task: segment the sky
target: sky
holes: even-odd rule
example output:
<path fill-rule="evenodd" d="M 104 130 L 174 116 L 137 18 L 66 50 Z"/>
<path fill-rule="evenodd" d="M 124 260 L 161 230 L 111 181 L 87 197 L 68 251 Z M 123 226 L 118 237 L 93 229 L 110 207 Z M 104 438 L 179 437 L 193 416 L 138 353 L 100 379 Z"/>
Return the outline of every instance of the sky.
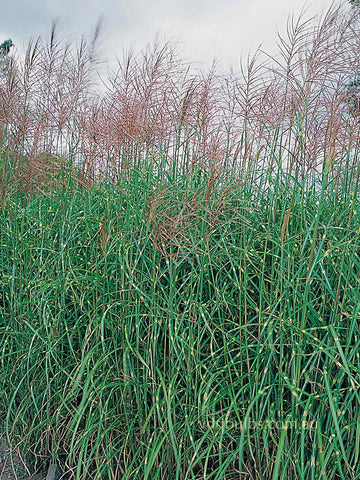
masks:
<path fill-rule="evenodd" d="M 11 38 L 21 53 L 31 36 L 48 35 L 53 20 L 58 19 L 61 33 L 68 35 L 76 41 L 83 35 L 91 35 L 100 16 L 104 19 L 99 44 L 100 53 L 110 61 L 122 56 L 123 51 L 132 46 L 137 50 L 143 48 L 158 36 L 160 40 L 169 40 L 177 43 L 182 59 L 200 65 L 210 65 L 215 58 L 225 69 L 230 67 L 237 68 L 240 63 L 240 57 L 255 51 L 260 44 L 264 50 L 273 55 L 276 51 L 276 31 L 285 32 L 287 19 L 292 13 L 298 14 L 305 5 L 307 9 L 306 18 L 326 10 L 332 5 L 332 0 L 283 0 L 42 0 L 0 0 L 1 13 L 0 32 L 0 39 Z"/>

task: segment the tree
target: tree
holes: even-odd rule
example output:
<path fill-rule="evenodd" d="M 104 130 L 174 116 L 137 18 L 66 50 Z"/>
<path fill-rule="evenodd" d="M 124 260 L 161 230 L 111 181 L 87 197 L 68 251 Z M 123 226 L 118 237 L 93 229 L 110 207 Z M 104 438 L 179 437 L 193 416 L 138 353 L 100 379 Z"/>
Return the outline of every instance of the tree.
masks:
<path fill-rule="evenodd" d="M 11 39 L 6 39 L 0 46 L 0 92 L 4 87 L 4 83 L 6 86 L 8 76 L 10 60 L 9 56 L 10 50 L 14 45 Z M 6 139 L 7 124 L 0 122 L 0 144 L 1 146 L 4 142 L 5 137 Z"/>
<path fill-rule="evenodd" d="M 351 114 L 356 115 L 360 115 L 360 70 L 358 70 L 354 77 L 351 81 L 347 83 L 346 88 L 347 99 L 350 109 Z M 360 7 L 360 0 L 348 0 L 352 7 Z"/>
<path fill-rule="evenodd" d="M 9 56 L 10 50 L 14 45 L 11 39 L 7 39 L 1 44 L 0 45 L 0 72 L 2 75 L 6 75 L 8 66 L 9 64 Z"/>
<path fill-rule="evenodd" d="M 347 100 L 349 105 L 350 111 L 353 115 L 359 115 L 360 111 L 360 71 L 358 71 L 352 81 L 348 82 L 346 88 Z"/>
<path fill-rule="evenodd" d="M 15 46 L 14 45 L 11 39 L 6 39 L 0 46 L 0 54 L 6 56 L 9 54 L 11 47 Z"/>

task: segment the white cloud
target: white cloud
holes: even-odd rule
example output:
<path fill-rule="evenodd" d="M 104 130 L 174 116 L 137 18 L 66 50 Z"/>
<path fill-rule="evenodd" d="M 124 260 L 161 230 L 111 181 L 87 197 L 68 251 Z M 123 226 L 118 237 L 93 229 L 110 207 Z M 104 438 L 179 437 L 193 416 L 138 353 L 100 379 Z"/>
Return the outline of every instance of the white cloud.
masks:
<path fill-rule="evenodd" d="M 120 56 L 123 48 L 134 42 L 138 49 L 143 47 L 154 39 L 156 33 L 181 42 L 185 57 L 192 61 L 211 63 L 215 56 L 224 66 L 238 65 L 241 54 L 246 56 L 249 50 L 254 51 L 261 42 L 264 49 L 274 53 L 276 42 L 276 29 L 285 30 L 287 17 L 294 11 L 298 14 L 304 4 L 296 0 L 199 0 L 139 0 L 130 2 L 126 0 L 43 0 L 35 2 L 31 0 L 14 0 L 5 7 L 4 18 L 8 18 L 6 35 L 25 43 L 31 35 L 48 33 L 53 18 L 59 17 L 62 31 L 78 38 L 83 34 L 90 34 L 94 27 L 99 16 L 104 14 L 103 50 L 109 57 Z M 309 8 L 307 16 L 319 12 L 332 4 L 332 0 L 316 0 L 308 2 Z"/>

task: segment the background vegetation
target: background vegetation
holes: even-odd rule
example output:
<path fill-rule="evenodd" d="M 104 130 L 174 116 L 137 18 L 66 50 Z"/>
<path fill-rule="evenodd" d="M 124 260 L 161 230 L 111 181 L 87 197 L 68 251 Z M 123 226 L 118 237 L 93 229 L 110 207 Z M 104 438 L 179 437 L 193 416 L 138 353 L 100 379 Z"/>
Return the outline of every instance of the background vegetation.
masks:
<path fill-rule="evenodd" d="M 76 48 L 57 38 L 55 25 L 48 43 L 40 39 L 31 41 L 24 59 L 9 56 L 0 88 L 1 161 L 0 276 L 1 413 L 12 447 L 22 449 L 32 473 L 56 459 L 70 478 L 147 479 L 360 479 L 359 332 L 360 223 L 359 218 L 359 128 L 357 76 L 359 65 L 358 10 L 331 9 L 317 24 L 291 18 L 286 38 L 279 38 L 279 56 L 267 60 L 260 53 L 243 65 L 242 74 L 220 74 L 215 67 L 206 72 L 194 71 L 180 61 L 171 45 L 151 47 L 137 56 L 130 54 L 119 61 L 118 71 L 104 79 L 106 88 L 97 93 L 94 82 L 97 63 L 95 39 Z"/>

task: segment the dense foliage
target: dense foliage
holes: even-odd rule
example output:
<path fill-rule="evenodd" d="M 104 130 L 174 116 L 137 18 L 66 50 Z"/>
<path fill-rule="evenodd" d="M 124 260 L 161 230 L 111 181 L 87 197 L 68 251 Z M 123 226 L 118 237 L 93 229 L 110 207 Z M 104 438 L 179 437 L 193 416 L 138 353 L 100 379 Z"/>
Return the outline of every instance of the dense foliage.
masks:
<path fill-rule="evenodd" d="M 134 172 L 115 187 L 103 184 L 89 190 L 67 184 L 48 194 L 28 198 L 21 192 L 6 199 L 1 209 L 1 399 L 8 426 L 39 468 L 51 453 L 78 478 L 217 478 L 347 478 L 357 478 L 360 434 L 359 397 L 360 231 L 357 170 L 338 184 L 325 179 L 319 192 L 312 183 L 293 182 L 279 171 L 260 192 L 253 177 L 244 183 L 228 176 L 212 177 L 201 171 L 163 181 L 151 168 Z"/>

